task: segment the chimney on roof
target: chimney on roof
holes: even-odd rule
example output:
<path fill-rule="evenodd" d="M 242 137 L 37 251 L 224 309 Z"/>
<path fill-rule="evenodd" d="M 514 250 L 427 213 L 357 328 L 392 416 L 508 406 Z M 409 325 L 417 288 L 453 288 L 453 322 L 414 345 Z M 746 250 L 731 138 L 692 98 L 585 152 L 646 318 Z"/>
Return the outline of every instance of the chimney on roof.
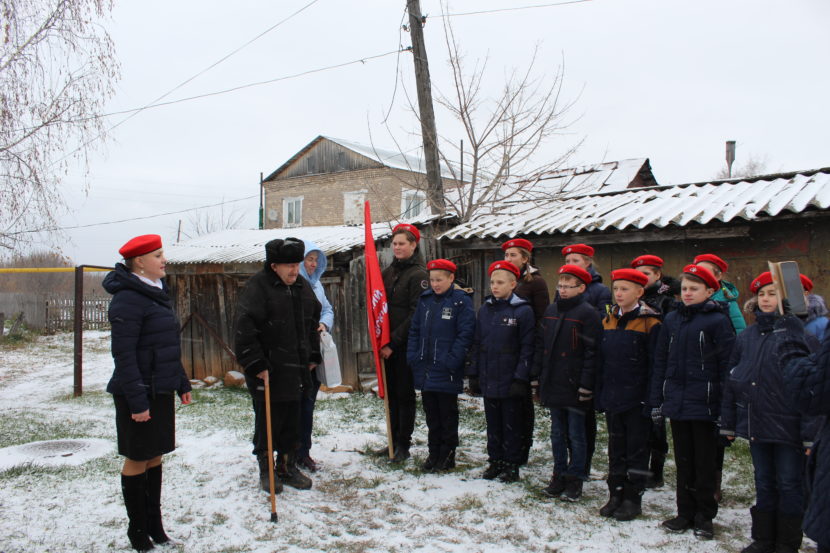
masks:
<path fill-rule="evenodd" d="M 732 179 L 732 166 L 734 162 L 735 158 L 736 141 L 730 140 L 726 142 L 726 160 L 728 168 L 728 177 Z"/>

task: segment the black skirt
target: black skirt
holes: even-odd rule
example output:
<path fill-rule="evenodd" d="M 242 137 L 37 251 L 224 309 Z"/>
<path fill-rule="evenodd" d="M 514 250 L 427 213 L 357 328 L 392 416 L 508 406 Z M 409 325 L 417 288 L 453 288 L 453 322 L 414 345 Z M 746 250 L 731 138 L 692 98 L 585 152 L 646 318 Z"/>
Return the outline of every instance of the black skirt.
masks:
<path fill-rule="evenodd" d="M 114 395 L 118 449 L 119 454 L 136 461 L 145 461 L 173 451 L 175 447 L 175 396 L 172 392 L 165 394 L 156 394 L 156 398 L 150 398 L 150 420 L 143 422 L 137 422 L 132 419 L 130 410 L 125 395 Z"/>

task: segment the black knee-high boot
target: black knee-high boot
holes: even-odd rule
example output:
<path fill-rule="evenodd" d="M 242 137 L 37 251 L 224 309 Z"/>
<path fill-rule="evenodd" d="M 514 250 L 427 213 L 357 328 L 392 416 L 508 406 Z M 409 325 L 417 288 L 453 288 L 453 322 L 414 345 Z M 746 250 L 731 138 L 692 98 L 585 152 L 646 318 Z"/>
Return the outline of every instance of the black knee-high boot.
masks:
<path fill-rule="evenodd" d="M 153 541 L 158 544 L 162 544 L 170 541 L 163 528 L 160 503 L 161 499 L 162 475 L 162 464 L 154 467 L 147 469 L 146 473 L 147 477 L 147 486 L 146 490 L 147 498 L 147 512 L 148 532 Z"/>
<path fill-rule="evenodd" d="M 129 520 L 127 533 L 132 547 L 137 551 L 148 551 L 154 548 L 148 534 L 147 505 L 147 476 L 145 472 L 134 476 L 121 475 L 121 484 L 123 496 Z"/>

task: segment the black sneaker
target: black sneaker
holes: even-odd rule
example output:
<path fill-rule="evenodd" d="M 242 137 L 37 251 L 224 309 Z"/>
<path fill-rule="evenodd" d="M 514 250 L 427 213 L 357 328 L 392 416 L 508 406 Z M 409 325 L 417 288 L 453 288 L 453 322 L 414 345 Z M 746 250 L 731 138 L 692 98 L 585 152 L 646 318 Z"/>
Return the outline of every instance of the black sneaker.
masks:
<path fill-rule="evenodd" d="M 393 458 L 388 462 L 395 464 L 403 463 L 411 456 L 409 451 L 409 447 L 398 446 L 395 451 Z"/>
<path fill-rule="evenodd" d="M 510 483 L 515 482 L 519 480 L 519 468 L 518 464 L 510 463 L 506 463 L 503 472 L 499 475 L 499 480 L 505 483 Z"/>
<path fill-rule="evenodd" d="M 438 463 L 438 456 L 430 453 L 424 462 L 422 463 L 421 468 L 424 472 L 432 472 L 436 470 Z"/>
<path fill-rule="evenodd" d="M 687 518 L 680 516 L 679 516 L 666 520 L 661 523 L 662 527 L 668 531 L 674 533 L 682 533 L 692 528 L 693 526 L 693 521 Z"/>
<path fill-rule="evenodd" d="M 565 481 L 560 475 L 554 474 L 548 486 L 542 490 L 543 494 L 549 497 L 556 498 L 560 496 L 565 490 Z"/>
<path fill-rule="evenodd" d="M 699 515 L 696 515 L 694 523 L 694 534 L 698 539 L 705 540 L 711 540 L 714 536 L 714 531 L 712 519 L 707 519 Z"/>
<path fill-rule="evenodd" d="M 583 481 L 578 478 L 571 478 L 566 480 L 564 492 L 561 494 L 560 499 L 570 502 L 575 502 L 579 500 L 582 495 Z"/>
<path fill-rule="evenodd" d="M 504 469 L 503 465 L 501 461 L 494 461 L 489 464 L 487 468 L 482 474 L 482 478 L 488 480 L 493 480 L 501 474 Z"/>

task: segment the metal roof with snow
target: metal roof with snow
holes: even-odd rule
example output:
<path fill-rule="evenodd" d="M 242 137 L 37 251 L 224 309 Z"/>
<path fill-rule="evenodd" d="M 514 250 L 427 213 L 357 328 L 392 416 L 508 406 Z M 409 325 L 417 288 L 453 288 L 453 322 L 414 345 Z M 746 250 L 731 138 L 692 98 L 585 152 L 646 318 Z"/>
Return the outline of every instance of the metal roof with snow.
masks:
<path fill-rule="evenodd" d="M 639 230 L 648 227 L 664 228 L 672 226 L 683 227 L 694 223 L 727 222 L 739 219 L 750 221 L 764 216 L 773 217 L 786 213 L 798 214 L 810 210 L 830 210 L 830 167 L 813 170 L 760 176 L 751 178 L 627 189 L 574 196 L 567 195 L 544 201 L 518 201 L 503 205 L 495 213 L 479 217 L 450 229 L 440 237 L 449 239 L 496 238 L 503 236 L 566 234 L 615 230 Z"/>
<path fill-rule="evenodd" d="M 328 226 L 250 230 L 233 229 L 202 236 L 165 247 L 165 254 L 170 264 L 221 263 L 256 263 L 265 261 L 265 245 L 268 241 L 279 238 L 295 237 L 305 241 L 311 240 L 327 255 L 343 252 L 364 244 L 365 235 L 364 226 Z M 371 226 L 375 240 L 392 234 L 390 223 L 376 223 Z"/>

